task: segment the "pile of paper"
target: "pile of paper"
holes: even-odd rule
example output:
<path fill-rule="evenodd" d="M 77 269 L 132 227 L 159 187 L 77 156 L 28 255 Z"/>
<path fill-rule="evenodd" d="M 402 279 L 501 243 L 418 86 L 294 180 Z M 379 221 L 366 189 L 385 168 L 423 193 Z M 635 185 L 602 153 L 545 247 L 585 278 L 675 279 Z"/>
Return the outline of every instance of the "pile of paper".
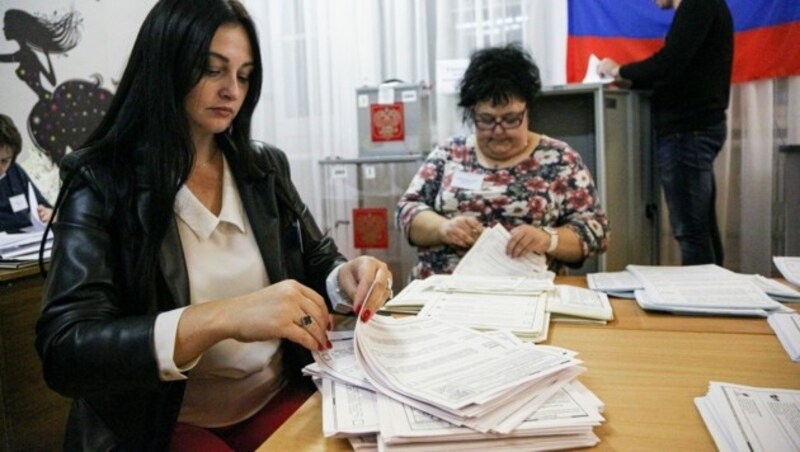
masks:
<path fill-rule="evenodd" d="M 642 284 L 630 271 L 621 271 L 617 272 L 610 272 L 592 273 L 587 275 L 587 283 L 589 288 L 595 291 L 603 292 L 613 297 L 635 299 L 635 291 L 644 289 Z"/>
<path fill-rule="evenodd" d="M 774 280 L 758 275 L 747 275 L 735 273 L 715 265 L 703 265 L 678 267 L 660 266 L 640 266 L 630 265 L 626 271 L 587 274 L 587 282 L 590 289 L 605 293 L 610 296 L 622 298 L 637 298 L 636 291 L 645 291 L 637 301 L 641 301 L 651 309 L 657 309 L 659 303 L 649 300 L 645 285 L 647 278 L 677 284 L 676 289 L 694 291 L 698 291 L 701 295 L 719 288 L 721 293 L 732 290 L 730 283 L 738 277 L 743 282 L 736 282 L 734 287 L 746 287 L 746 292 L 752 294 L 754 285 L 773 300 L 783 302 L 800 302 L 800 291 Z M 740 315 L 754 315 L 765 316 L 770 309 L 759 309 L 758 313 L 743 313 Z M 781 262 L 784 267 L 788 265 L 785 260 L 794 258 L 776 258 L 776 263 Z M 798 267 L 800 267 L 800 258 L 798 258 Z M 737 297 L 740 302 L 744 297 Z M 702 308 L 702 306 L 692 306 L 696 308 Z M 712 314 L 716 312 L 701 312 Z M 672 309 L 658 309 L 673 311 Z M 651 284 L 650 291 L 654 289 Z"/>
<path fill-rule="evenodd" d="M 431 318 L 411 317 L 398 319 L 377 315 L 367 323 L 358 322 L 354 340 L 340 334 L 332 336 L 333 349 L 315 354 L 316 362 L 305 369 L 306 374 L 316 376 L 323 398 L 323 431 L 326 437 L 339 436 L 354 438 L 354 447 L 365 447 L 371 443 L 369 435 L 377 435 L 376 442 L 384 450 L 432 450 L 479 445 L 490 450 L 521 448 L 525 450 L 589 447 L 600 441 L 591 430 L 602 422 L 602 402 L 575 379 L 584 370 L 573 352 L 557 348 L 524 343 L 507 332 L 483 333 Z"/>
<path fill-rule="evenodd" d="M 722 451 L 788 451 L 797 450 L 800 443 L 800 428 L 798 428 L 798 413 L 800 413 L 800 391 L 796 390 L 752 387 L 720 382 L 711 382 L 706 396 L 696 398 L 695 403 L 718 449 Z"/>
<path fill-rule="evenodd" d="M 38 262 L 40 246 L 44 233 L 43 229 L 38 231 L 8 234 L 10 233 L 0 232 L 0 268 L 18 268 L 30 265 L 34 265 Z M 44 258 L 49 259 L 52 246 L 52 234 L 48 234 L 48 239 L 45 243 Z"/>
<path fill-rule="evenodd" d="M 569 323 L 593 323 L 604 324 L 613 319 L 613 311 L 607 295 L 604 293 L 573 286 L 563 285 L 556 285 L 555 291 L 550 293 L 547 302 L 547 310 L 550 314 L 551 321 Z"/>
<path fill-rule="evenodd" d="M 787 353 L 794 362 L 800 362 L 800 314 L 796 313 L 776 313 L 767 318 L 769 324 L 772 328 Z"/>
<path fill-rule="evenodd" d="M 785 279 L 795 286 L 800 287 L 800 257 L 773 256 L 773 262 Z"/>

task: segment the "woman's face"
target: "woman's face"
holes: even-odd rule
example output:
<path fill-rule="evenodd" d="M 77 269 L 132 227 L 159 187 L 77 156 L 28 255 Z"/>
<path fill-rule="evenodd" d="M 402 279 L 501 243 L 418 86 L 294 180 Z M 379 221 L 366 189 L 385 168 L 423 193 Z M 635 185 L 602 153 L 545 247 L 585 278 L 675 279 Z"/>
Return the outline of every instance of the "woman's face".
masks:
<path fill-rule="evenodd" d="M 473 113 L 478 147 L 483 154 L 492 159 L 500 162 L 512 159 L 527 150 L 528 136 L 528 128 L 527 107 L 525 103 L 518 99 L 513 99 L 505 105 L 492 105 L 491 101 L 479 102 L 474 108 Z"/>
<path fill-rule="evenodd" d="M 0 176 L 5 175 L 12 163 L 14 159 L 14 155 L 13 151 L 10 146 L 6 145 L 0 147 Z"/>
<path fill-rule="evenodd" d="M 244 28 L 237 24 L 226 24 L 218 28 L 211 42 L 207 66 L 201 78 L 186 97 L 184 107 L 188 117 L 192 135 L 196 139 L 225 131 L 238 113 L 248 92 L 249 79 L 254 66 L 249 39 Z"/>

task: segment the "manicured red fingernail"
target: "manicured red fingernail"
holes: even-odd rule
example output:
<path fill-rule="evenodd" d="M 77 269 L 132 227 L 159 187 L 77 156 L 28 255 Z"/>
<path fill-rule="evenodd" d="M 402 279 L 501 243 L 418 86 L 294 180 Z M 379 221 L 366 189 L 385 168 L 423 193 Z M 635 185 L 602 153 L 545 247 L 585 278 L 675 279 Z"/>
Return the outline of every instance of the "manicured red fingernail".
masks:
<path fill-rule="evenodd" d="M 324 352 L 326 350 L 325 346 L 321 345 L 320 345 L 318 349 L 319 352 Z"/>
<path fill-rule="evenodd" d="M 333 347 L 332 343 L 328 340 L 327 343 L 327 347 L 328 349 L 332 349 Z"/>
<path fill-rule="evenodd" d="M 332 331 L 333 327 L 332 322 L 328 321 L 330 322 L 327 325 L 327 329 L 328 331 Z"/>
<path fill-rule="evenodd" d="M 370 310 L 368 308 L 367 310 L 363 310 L 365 311 L 361 314 L 361 320 L 365 322 L 368 321 L 372 314 Z"/>
<path fill-rule="evenodd" d="M 360 304 L 356 306 L 355 306 L 353 310 L 354 310 L 355 314 L 359 314 L 362 307 L 362 305 Z"/>

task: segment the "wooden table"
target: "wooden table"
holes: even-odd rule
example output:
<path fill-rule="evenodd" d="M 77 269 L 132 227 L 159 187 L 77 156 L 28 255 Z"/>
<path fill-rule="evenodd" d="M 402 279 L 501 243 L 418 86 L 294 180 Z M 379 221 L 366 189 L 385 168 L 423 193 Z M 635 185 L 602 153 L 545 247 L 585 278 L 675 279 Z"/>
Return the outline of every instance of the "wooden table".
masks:
<path fill-rule="evenodd" d="M 710 380 L 755 386 L 800 389 L 800 364 L 792 362 L 764 319 L 681 316 L 643 312 L 632 300 L 616 299 L 612 301 L 616 319 L 607 325 L 552 324 L 547 343 L 577 351 L 588 371 L 578 378 L 604 402 L 606 423 L 594 430 L 602 440 L 595 450 L 715 450 L 715 446 L 694 404 L 694 398 L 706 394 Z M 338 451 L 351 449 L 346 439 L 324 439 L 321 424 L 321 397 L 317 392 L 258 450 Z M 574 277 L 558 279 L 559 283 L 585 286 L 585 279 Z"/>
<path fill-rule="evenodd" d="M 12 270 L 0 269 L 0 450 L 60 450 L 63 446 L 64 433 L 70 401 L 47 388 L 43 378 L 40 361 L 35 350 L 35 324 L 41 309 L 42 290 L 44 281 L 37 266 Z"/>

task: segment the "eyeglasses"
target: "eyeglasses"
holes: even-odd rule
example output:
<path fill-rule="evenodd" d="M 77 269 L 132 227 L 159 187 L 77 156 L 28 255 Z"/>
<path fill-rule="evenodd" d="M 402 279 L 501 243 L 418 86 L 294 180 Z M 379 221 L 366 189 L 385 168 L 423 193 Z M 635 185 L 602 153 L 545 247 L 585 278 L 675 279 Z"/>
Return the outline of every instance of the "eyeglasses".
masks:
<path fill-rule="evenodd" d="M 500 118 L 496 118 L 490 115 L 483 115 L 475 116 L 473 120 L 477 129 L 484 131 L 493 131 L 498 124 L 504 131 L 518 128 L 522 123 L 527 110 L 521 111 L 523 112 L 507 114 Z"/>

